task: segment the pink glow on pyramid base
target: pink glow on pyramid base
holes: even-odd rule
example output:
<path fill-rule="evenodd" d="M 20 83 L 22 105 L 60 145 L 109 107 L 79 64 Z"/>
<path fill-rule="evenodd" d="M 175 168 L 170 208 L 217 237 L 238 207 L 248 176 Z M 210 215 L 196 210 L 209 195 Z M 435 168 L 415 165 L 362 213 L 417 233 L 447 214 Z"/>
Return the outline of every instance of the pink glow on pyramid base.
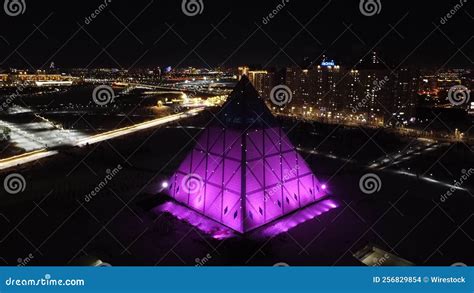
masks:
<path fill-rule="evenodd" d="M 233 230 L 206 217 L 186 207 L 171 201 L 169 201 L 159 206 L 154 209 L 155 212 L 167 212 L 169 213 L 178 219 L 190 224 L 202 232 L 213 237 L 214 238 L 220 240 L 229 238 L 236 235 Z"/>
<path fill-rule="evenodd" d="M 273 237 L 288 231 L 293 228 L 305 222 L 313 219 L 340 206 L 335 200 L 331 199 L 327 199 L 313 204 L 295 212 L 295 213 L 288 215 L 258 229 L 254 232 L 258 235 L 256 236 L 267 237 Z"/>
<path fill-rule="evenodd" d="M 259 228 L 249 233 L 250 236 L 261 237 L 273 237 L 285 232 L 287 232 L 298 225 L 310 220 L 340 206 L 334 199 L 324 199 L 286 216 L 278 219 Z M 218 240 L 227 239 L 239 235 L 235 231 L 193 210 L 175 202 L 169 201 L 159 206 L 154 209 L 155 212 L 167 212 L 179 219 L 193 226 L 202 232 Z"/>

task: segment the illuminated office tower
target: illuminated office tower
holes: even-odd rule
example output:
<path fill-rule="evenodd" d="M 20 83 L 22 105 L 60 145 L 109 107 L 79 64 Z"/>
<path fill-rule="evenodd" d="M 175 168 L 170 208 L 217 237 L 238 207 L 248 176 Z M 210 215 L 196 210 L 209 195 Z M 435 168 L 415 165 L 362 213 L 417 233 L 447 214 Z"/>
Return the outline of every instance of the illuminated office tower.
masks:
<path fill-rule="evenodd" d="M 272 73 L 265 70 L 251 70 L 249 71 L 248 72 L 248 78 L 255 88 L 260 95 L 261 96 L 265 98 L 268 98 L 271 90 L 273 86 L 273 75 Z"/>

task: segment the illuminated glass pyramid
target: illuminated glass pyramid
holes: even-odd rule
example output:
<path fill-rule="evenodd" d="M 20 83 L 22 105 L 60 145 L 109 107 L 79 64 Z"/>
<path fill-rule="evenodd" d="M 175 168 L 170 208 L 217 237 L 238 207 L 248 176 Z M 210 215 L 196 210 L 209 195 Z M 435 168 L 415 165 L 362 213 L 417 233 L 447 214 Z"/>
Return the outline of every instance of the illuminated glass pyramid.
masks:
<path fill-rule="evenodd" d="M 325 195 L 325 186 L 318 181 L 304 160 L 295 149 L 247 77 L 243 76 L 215 119 L 200 135 L 195 146 L 169 181 L 168 193 L 176 200 L 198 212 L 236 231 L 244 233 L 259 227 L 322 199 Z"/>

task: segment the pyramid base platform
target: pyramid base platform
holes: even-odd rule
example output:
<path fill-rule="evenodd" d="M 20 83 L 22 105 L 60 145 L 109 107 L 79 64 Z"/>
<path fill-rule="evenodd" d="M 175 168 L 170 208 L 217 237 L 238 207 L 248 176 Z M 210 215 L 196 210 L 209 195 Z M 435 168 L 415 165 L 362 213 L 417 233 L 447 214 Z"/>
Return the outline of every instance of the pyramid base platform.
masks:
<path fill-rule="evenodd" d="M 187 223 L 193 226 L 202 232 L 216 239 L 225 239 L 240 236 L 247 236 L 251 238 L 260 238 L 273 237 L 277 235 L 288 231 L 296 226 L 321 215 L 340 206 L 340 205 L 334 198 L 326 197 L 320 200 L 277 219 L 264 225 L 244 233 L 236 231 L 181 204 L 175 200 L 171 199 L 153 209 L 154 212 L 166 212 L 172 215 L 178 219 Z"/>

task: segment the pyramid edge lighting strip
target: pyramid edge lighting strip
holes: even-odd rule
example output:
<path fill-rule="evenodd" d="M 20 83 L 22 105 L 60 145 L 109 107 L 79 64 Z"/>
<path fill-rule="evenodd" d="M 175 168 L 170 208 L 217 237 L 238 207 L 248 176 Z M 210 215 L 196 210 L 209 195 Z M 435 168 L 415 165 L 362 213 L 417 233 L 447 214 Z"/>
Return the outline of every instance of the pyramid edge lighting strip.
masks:
<path fill-rule="evenodd" d="M 273 204 L 278 205 L 281 212 L 264 219 L 260 223 L 256 222 L 252 223 L 252 219 L 248 219 L 247 206 L 252 204 L 251 194 L 256 195 L 246 186 L 238 194 L 232 195 L 235 191 L 228 190 L 230 181 L 223 180 L 229 177 L 229 167 L 224 164 L 236 159 L 229 156 L 228 150 L 237 144 L 244 160 L 238 163 L 240 167 L 235 171 L 245 171 L 238 177 L 239 185 L 259 182 L 255 178 L 249 182 L 252 171 L 243 155 L 248 150 L 238 142 L 242 139 L 251 140 L 247 132 L 241 133 L 231 129 L 218 129 L 210 127 L 201 136 L 198 143 L 199 147 L 195 147 L 170 179 L 168 193 L 174 199 L 199 213 L 241 233 L 246 233 L 279 218 L 320 200 L 326 196 L 326 185 L 321 183 L 314 174 L 311 169 L 288 139 L 280 128 L 265 129 L 255 130 L 261 132 L 262 146 L 266 145 L 264 141 L 271 142 L 275 146 L 280 145 L 273 156 L 265 153 L 253 154 L 254 160 L 250 163 L 261 162 L 264 173 L 270 174 L 269 170 L 274 164 L 279 172 L 273 175 L 279 180 L 272 183 L 259 183 L 260 191 L 256 194 L 262 198 L 259 206 L 264 207 L 269 205 L 264 202 L 271 202 L 271 198 L 267 195 L 268 190 L 273 191 L 276 186 L 278 198 L 273 198 Z M 221 202 L 217 207 L 219 216 L 213 215 L 205 198 L 213 194 L 208 192 L 212 188 L 216 189 L 214 197 Z M 213 172 L 217 170 L 219 181 L 211 182 L 208 168 L 208 164 L 218 161 L 216 168 Z M 288 168 L 297 170 L 291 179 L 285 178 L 282 162 L 289 161 Z M 184 193 L 179 188 L 183 187 L 184 180 L 188 184 L 194 184 L 200 187 L 198 191 Z M 224 155 L 216 155 L 211 152 L 219 139 L 223 139 L 218 144 Z M 268 132 L 275 134 L 278 138 L 274 143 Z M 297 173 L 303 166 L 307 171 L 302 174 Z M 293 180 L 299 187 L 288 187 Z M 310 190 L 300 191 L 300 187 L 305 185 Z M 279 162 L 273 164 L 269 163 L 271 159 L 275 160 L 279 158 Z M 215 138 L 212 145 L 208 144 L 211 137 Z M 289 201 L 294 199 L 296 200 L 292 208 Z M 232 143 L 226 142 L 226 138 L 233 138 Z M 267 215 L 268 209 L 263 207 L 263 212 Z M 191 195 L 198 199 L 193 202 L 191 200 Z M 284 151 L 280 146 L 284 144 L 287 146 Z M 309 177 L 314 181 L 308 185 Z M 257 210 L 253 209 L 253 215 L 257 215 Z M 231 195 L 236 198 L 232 200 L 228 199 Z M 234 223 L 232 220 L 229 214 L 233 214 Z M 223 198 L 220 201 L 217 197 Z M 305 202 L 302 197 L 306 197 Z"/>
<path fill-rule="evenodd" d="M 173 200 L 164 203 L 154 208 L 153 213 L 166 212 L 172 215 L 179 220 L 186 222 L 205 234 L 210 236 L 215 239 L 222 240 L 235 237 L 239 235 L 248 235 L 249 237 L 260 238 L 274 237 L 280 234 L 287 232 L 300 225 L 341 206 L 337 201 L 331 198 L 325 198 L 320 201 L 314 202 L 305 207 L 251 230 L 244 233 L 238 232 L 212 219 L 207 217 L 196 211 Z"/>

